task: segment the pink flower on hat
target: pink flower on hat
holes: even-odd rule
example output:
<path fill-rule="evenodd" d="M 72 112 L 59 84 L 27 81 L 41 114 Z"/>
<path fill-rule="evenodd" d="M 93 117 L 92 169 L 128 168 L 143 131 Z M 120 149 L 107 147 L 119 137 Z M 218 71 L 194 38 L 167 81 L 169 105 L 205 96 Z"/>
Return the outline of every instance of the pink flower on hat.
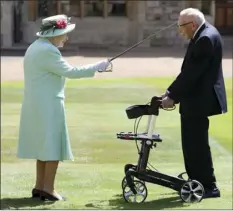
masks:
<path fill-rule="evenodd" d="M 67 27 L 67 21 L 64 19 L 60 19 L 62 20 L 57 20 L 56 23 L 56 28 L 61 29 L 63 29 Z"/>

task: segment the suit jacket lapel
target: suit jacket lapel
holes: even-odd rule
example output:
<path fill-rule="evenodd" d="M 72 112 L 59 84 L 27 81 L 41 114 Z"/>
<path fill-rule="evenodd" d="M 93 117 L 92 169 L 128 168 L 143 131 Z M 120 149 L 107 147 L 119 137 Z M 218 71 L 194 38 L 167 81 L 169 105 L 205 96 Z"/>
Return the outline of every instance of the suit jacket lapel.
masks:
<path fill-rule="evenodd" d="M 200 35 L 202 31 L 206 28 L 208 24 L 206 23 L 204 23 L 201 27 L 196 34 L 193 39 L 194 42 L 196 42 L 196 41 Z"/>
<path fill-rule="evenodd" d="M 191 51 L 192 47 L 195 43 L 198 38 L 203 30 L 207 27 L 208 24 L 206 23 L 204 23 L 201 27 L 196 34 L 193 39 L 190 40 L 185 56 L 182 64 L 181 71 L 182 71 L 184 65 L 186 60 L 189 55 Z"/>
<path fill-rule="evenodd" d="M 181 71 L 182 71 L 184 65 L 187 58 L 191 51 L 191 49 L 194 43 L 193 39 L 191 39 L 188 46 L 184 59 L 182 64 Z"/>

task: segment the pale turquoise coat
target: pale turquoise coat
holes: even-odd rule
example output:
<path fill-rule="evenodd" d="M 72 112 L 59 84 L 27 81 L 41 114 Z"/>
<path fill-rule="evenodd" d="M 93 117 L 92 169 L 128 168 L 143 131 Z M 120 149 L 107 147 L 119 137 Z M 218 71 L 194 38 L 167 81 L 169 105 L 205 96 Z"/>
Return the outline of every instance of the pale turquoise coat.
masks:
<path fill-rule="evenodd" d="M 37 159 L 43 161 L 53 161 L 73 160 L 73 156 L 70 143 L 66 121 L 64 106 L 64 100 L 65 96 L 64 91 L 64 87 L 66 78 L 73 78 L 94 77 L 96 70 L 90 66 L 83 67 L 82 69 L 71 66 L 64 60 L 59 50 L 47 40 L 39 37 L 27 50 L 24 59 L 24 95 L 21 112 L 19 133 L 18 148 L 17 154 L 19 158 L 30 159 Z"/>

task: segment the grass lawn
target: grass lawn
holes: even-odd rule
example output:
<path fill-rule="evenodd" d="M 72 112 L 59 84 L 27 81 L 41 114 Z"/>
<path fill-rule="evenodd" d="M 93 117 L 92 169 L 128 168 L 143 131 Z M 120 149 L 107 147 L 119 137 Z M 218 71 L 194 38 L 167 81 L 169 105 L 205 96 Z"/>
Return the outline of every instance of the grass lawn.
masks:
<path fill-rule="evenodd" d="M 232 84 L 231 79 L 226 79 L 229 112 L 224 115 L 212 117 L 210 129 L 212 151 L 216 174 L 222 197 L 217 199 L 207 199 L 197 204 L 185 204 L 181 202 L 179 196 L 172 190 L 157 185 L 147 184 L 148 196 L 145 202 L 141 204 L 126 203 L 122 196 L 121 181 L 124 175 L 123 170 L 126 163 L 136 163 L 138 158 L 136 146 L 134 142 L 120 140 L 116 139 L 116 133 L 123 131 L 133 131 L 134 120 L 128 120 L 124 110 L 129 106 L 136 104 L 146 104 L 152 96 L 162 94 L 173 78 L 134 78 L 132 79 L 102 79 L 68 80 L 66 91 L 66 109 L 72 148 L 76 159 L 75 162 L 65 162 L 60 164 L 57 177 L 56 187 L 64 196 L 68 197 L 68 201 L 62 202 L 50 203 L 29 199 L 35 178 L 35 161 L 21 160 L 16 157 L 17 142 L 20 110 L 23 91 L 23 84 L 19 82 L 3 82 L 1 92 L 2 103 L 1 122 L 1 169 L 1 209 L 154 209 L 232 209 Z M 162 172 L 176 176 L 184 170 L 180 139 L 180 126 L 178 108 L 174 111 L 161 111 L 157 121 L 156 132 L 159 132 L 164 141 L 151 151 L 150 163 Z M 139 128 L 139 132 L 143 132 L 147 122 L 147 118 L 143 116 Z"/>

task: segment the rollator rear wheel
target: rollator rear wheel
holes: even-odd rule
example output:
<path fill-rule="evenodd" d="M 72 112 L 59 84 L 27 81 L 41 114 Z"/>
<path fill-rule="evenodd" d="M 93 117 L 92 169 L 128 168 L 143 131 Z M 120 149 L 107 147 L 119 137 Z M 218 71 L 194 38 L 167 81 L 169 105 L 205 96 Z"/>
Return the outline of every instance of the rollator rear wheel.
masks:
<path fill-rule="evenodd" d="M 205 193 L 204 188 L 201 183 L 195 180 L 192 180 L 185 182 L 182 186 L 180 190 L 180 196 L 183 201 L 187 203 L 197 203 L 201 201 L 202 200 Z"/>
<path fill-rule="evenodd" d="M 133 193 L 128 185 L 128 183 L 123 189 L 123 197 L 127 203 L 128 202 L 141 203 L 145 201 L 147 197 L 148 192 L 147 189 L 146 185 L 143 182 L 139 181 L 133 181 L 133 183 L 135 187 L 135 189 L 137 193 L 135 194 Z"/>

